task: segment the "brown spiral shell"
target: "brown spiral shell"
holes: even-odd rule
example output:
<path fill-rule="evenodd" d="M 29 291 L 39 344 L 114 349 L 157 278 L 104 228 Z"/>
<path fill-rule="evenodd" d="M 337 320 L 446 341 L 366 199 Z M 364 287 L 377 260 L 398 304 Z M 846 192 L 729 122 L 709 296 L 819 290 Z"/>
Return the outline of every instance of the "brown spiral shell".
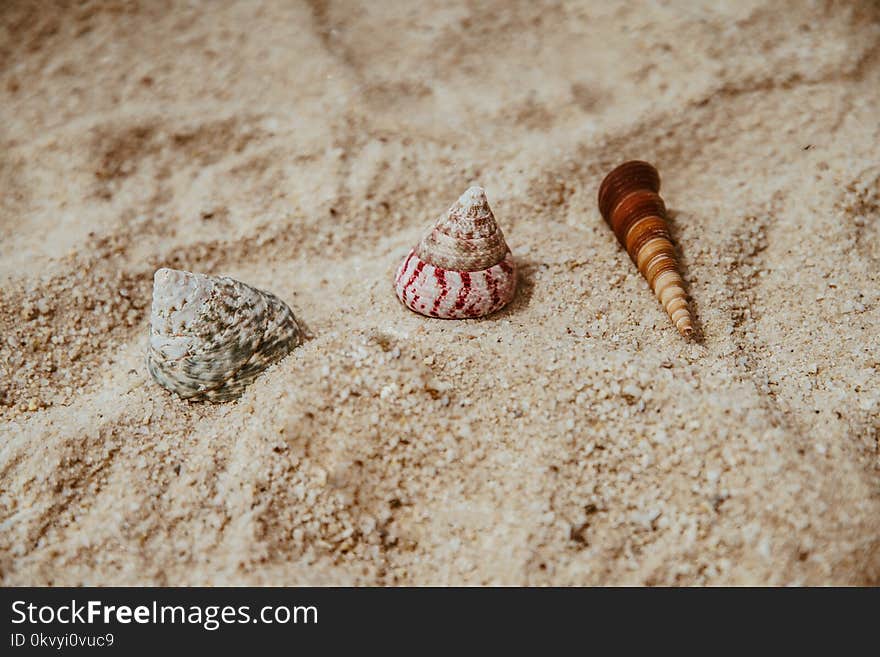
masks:
<path fill-rule="evenodd" d="M 601 183 L 598 194 L 598 203 L 600 212 L 647 281 L 679 332 L 687 338 L 693 333 L 693 319 L 689 309 L 683 280 L 680 274 L 678 262 L 668 229 L 665 203 L 659 194 L 660 178 L 656 168 L 647 162 L 635 160 L 623 163 L 610 172 Z"/>

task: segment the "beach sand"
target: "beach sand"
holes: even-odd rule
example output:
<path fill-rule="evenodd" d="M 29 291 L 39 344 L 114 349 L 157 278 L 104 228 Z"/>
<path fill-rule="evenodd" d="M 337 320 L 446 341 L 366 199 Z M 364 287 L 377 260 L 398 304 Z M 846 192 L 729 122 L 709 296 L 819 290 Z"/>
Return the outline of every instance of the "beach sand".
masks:
<path fill-rule="evenodd" d="M 650 584 L 880 584 L 880 4 L 869 2 L 604 3 L 562 2 L 26 2 L 9 0 L 0 9 L 0 583 L 7 585 Z M 145 367 L 152 274 L 162 266 L 233 277 L 281 296 L 307 326 L 311 339 L 259 378 L 237 403 L 185 403 L 152 382 Z M 393 270 L 427 227 L 471 184 L 483 185 L 522 272 L 517 296 L 508 308 L 479 321 L 430 320 L 406 310 L 392 293 Z M 605 172 L 635 157 L 659 168 L 700 338 L 681 338 L 597 211 L 596 192 Z"/>

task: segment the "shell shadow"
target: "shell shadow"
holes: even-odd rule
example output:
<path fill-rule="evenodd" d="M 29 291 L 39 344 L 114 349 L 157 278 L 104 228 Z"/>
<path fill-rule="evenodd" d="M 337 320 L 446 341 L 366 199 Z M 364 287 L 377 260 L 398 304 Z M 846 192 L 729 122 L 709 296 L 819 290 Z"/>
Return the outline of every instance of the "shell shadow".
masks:
<path fill-rule="evenodd" d="M 699 344 L 704 344 L 704 335 L 703 326 L 700 318 L 699 305 L 696 299 L 691 295 L 690 288 L 690 271 L 687 259 L 684 256 L 684 252 L 681 247 L 682 242 L 679 238 L 681 232 L 679 223 L 677 219 L 681 213 L 678 209 L 667 208 L 666 216 L 667 220 L 667 226 L 675 248 L 678 259 L 679 270 L 685 282 L 686 291 L 688 295 L 688 302 L 692 315 L 694 331 L 690 339 Z"/>
<path fill-rule="evenodd" d="M 301 314 L 298 313 L 294 313 L 295 320 L 302 334 L 302 342 L 303 344 L 309 341 L 316 339 L 316 335 L 307 322 L 303 320 Z"/>
<path fill-rule="evenodd" d="M 482 318 L 478 318 L 477 321 L 484 322 L 508 318 L 526 310 L 529 306 L 534 292 L 535 282 L 535 273 L 543 263 L 530 258 L 517 258 L 517 290 L 513 299 L 508 305 L 496 312 Z"/>

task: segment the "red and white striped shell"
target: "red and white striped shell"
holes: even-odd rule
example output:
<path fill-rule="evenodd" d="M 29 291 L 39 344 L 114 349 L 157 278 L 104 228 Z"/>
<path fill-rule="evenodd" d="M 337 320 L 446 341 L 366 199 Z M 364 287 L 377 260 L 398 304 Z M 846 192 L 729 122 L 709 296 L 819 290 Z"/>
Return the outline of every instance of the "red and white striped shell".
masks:
<path fill-rule="evenodd" d="M 425 316 L 454 319 L 483 317 L 500 309 L 512 300 L 516 292 L 517 275 L 513 257 L 496 222 L 483 189 L 479 187 L 470 187 L 403 260 L 396 273 L 395 287 L 398 298 L 410 309 Z"/>

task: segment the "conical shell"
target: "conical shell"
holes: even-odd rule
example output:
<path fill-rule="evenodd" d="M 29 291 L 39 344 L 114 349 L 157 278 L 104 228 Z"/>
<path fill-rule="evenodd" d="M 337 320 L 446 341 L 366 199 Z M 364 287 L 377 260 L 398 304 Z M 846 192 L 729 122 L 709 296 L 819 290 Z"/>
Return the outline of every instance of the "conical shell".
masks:
<path fill-rule="evenodd" d="M 426 316 L 455 319 L 480 317 L 495 312 L 511 301 L 515 294 L 517 279 L 514 259 L 497 224 L 483 189 L 479 187 L 470 187 L 451 207 L 403 260 L 396 273 L 395 288 L 399 299 L 410 309 Z"/>
<path fill-rule="evenodd" d="M 617 167 L 606 176 L 599 188 L 598 201 L 600 212 L 647 281 L 679 332 L 687 338 L 693 333 L 693 321 L 687 302 L 687 298 L 677 259 L 668 229 L 665 204 L 659 195 L 660 179 L 655 167 L 644 161 L 629 161 Z"/>
<path fill-rule="evenodd" d="M 302 332 L 289 306 L 273 295 L 227 277 L 215 277 L 164 268 L 155 272 L 152 304 L 148 368 L 152 376 L 160 385 L 186 399 L 219 402 L 236 399 L 262 370 L 285 356 L 302 341 Z"/>

